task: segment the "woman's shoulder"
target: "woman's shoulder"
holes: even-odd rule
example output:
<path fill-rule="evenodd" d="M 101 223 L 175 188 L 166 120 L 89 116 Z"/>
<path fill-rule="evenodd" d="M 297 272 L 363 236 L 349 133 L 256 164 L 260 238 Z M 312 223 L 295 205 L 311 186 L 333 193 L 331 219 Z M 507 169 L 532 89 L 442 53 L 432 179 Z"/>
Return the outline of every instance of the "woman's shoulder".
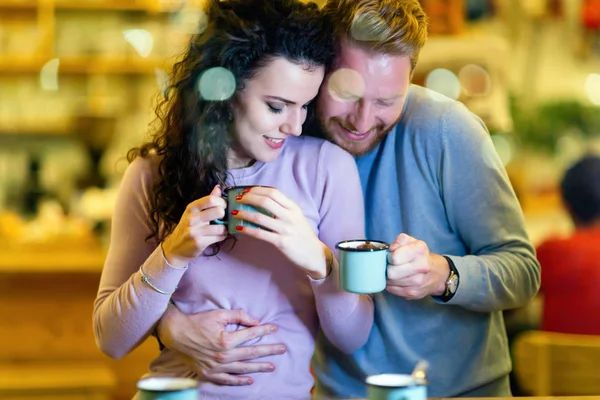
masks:
<path fill-rule="evenodd" d="M 144 156 L 138 155 L 130 162 L 125 171 L 124 180 L 130 183 L 136 182 L 144 186 L 151 186 L 158 176 L 158 170 L 160 162 L 160 157 L 152 153 Z"/>
<path fill-rule="evenodd" d="M 308 136 L 300 136 L 296 137 L 291 137 L 285 140 L 289 141 L 286 147 L 286 156 L 294 155 L 295 157 L 306 158 L 315 161 L 315 158 L 327 160 L 330 162 L 337 161 L 341 159 L 353 159 L 351 155 L 338 146 L 324 139 Z"/>

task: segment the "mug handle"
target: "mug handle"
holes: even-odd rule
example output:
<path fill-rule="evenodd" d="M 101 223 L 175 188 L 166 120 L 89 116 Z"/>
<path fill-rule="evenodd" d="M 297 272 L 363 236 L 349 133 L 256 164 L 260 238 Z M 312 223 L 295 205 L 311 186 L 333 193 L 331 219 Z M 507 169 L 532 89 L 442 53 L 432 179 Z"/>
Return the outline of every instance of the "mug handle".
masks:
<path fill-rule="evenodd" d="M 228 210 L 229 206 L 227 201 L 228 197 L 228 193 L 229 187 L 224 187 L 226 188 L 223 188 L 221 197 L 226 200 L 227 206 L 227 207 L 225 211 L 225 216 L 221 219 L 216 219 L 211 221 L 212 223 L 220 225 L 224 225 L 228 224 Z"/>

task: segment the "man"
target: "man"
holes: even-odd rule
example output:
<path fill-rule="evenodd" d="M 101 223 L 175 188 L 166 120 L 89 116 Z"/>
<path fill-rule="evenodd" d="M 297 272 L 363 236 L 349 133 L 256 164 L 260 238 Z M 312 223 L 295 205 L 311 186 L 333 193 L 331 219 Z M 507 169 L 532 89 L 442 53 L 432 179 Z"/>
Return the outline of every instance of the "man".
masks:
<path fill-rule="evenodd" d="M 335 68 L 322 87 L 317 103 L 318 117 L 324 136 L 356 156 L 365 195 L 368 238 L 390 242 L 387 290 L 375 295 L 375 325 L 365 346 L 349 356 L 337 350 L 320 335 L 313 367 L 317 379 L 316 398 L 342 398 L 365 397 L 364 377 L 378 373 L 409 373 L 420 359 L 429 361 L 429 395 L 434 397 L 510 395 L 508 375 L 511 368 L 502 310 L 524 305 L 539 289 L 540 269 L 525 231 L 522 213 L 503 166 L 496 154 L 484 124 L 461 104 L 410 84 L 411 76 L 427 36 L 427 18 L 417 0 L 337 0 L 326 5 L 339 39 Z M 251 384 L 250 373 L 271 371 L 277 364 L 254 359 L 286 350 L 280 345 L 237 347 L 246 341 L 276 328 L 270 324 L 263 326 L 243 313 L 223 310 L 187 317 L 172 308 L 167 311 L 157 330 L 158 337 L 169 347 L 192 357 L 200 377 L 225 384 Z M 224 332 L 226 323 L 239 323 L 252 327 L 233 333 Z"/>
<path fill-rule="evenodd" d="M 541 289 L 544 301 L 542 324 L 542 330 L 564 333 L 595 335 L 600 335 L 600 321 L 593 316 L 600 314 L 600 306 L 597 286 L 600 282 L 600 213 L 600 156 L 589 155 L 582 158 L 566 171 L 561 183 L 561 195 L 565 206 L 572 219 L 575 229 L 569 237 L 547 239 L 538 249 L 538 258 L 544 269 Z"/>

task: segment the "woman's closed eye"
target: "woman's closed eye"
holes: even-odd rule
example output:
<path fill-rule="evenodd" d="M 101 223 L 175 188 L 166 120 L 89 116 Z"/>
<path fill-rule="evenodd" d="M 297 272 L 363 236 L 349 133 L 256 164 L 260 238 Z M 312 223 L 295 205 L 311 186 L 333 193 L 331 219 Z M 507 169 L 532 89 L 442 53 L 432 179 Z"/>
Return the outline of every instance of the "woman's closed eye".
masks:
<path fill-rule="evenodd" d="M 269 111 L 273 113 L 278 114 L 282 113 L 284 109 L 284 106 L 276 106 L 269 103 L 267 103 L 267 105 L 269 109 Z"/>

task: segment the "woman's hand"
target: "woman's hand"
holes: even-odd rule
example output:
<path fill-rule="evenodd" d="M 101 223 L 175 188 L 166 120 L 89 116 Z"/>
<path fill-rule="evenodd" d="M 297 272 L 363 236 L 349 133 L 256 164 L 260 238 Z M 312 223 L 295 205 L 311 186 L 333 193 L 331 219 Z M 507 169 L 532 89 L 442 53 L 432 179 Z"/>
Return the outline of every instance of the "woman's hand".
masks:
<path fill-rule="evenodd" d="M 208 247 L 213 244 L 224 240 L 227 236 L 227 230 L 225 225 L 209 225 L 212 220 L 223 218 L 225 214 L 226 202 L 221 196 L 221 188 L 217 185 L 208 196 L 203 197 L 188 204 L 179 222 L 171 234 L 166 238 L 162 244 L 163 252 L 169 264 L 178 267 L 183 267 L 203 252 Z"/>
<path fill-rule="evenodd" d="M 267 210 L 271 213 L 273 217 L 257 212 L 238 210 L 232 210 L 231 214 L 238 218 L 258 225 L 269 230 L 243 226 L 235 227 L 240 233 L 271 243 L 276 247 L 292 262 L 314 279 L 323 279 L 329 274 L 333 259 L 333 255 L 330 249 L 321 242 L 306 219 L 301 209 L 291 200 L 276 189 L 264 187 L 254 187 L 245 190 L 238 201 L 243 204 L 247 204 Z"/>

